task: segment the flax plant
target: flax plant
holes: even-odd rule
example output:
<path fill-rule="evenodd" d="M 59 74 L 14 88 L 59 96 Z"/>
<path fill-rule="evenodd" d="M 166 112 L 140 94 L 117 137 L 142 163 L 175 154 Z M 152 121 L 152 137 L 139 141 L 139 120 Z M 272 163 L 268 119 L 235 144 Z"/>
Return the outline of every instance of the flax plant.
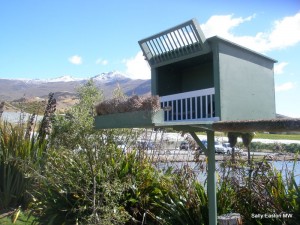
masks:
<path fill-rule="evenodd" d="M 221 181 L 221 185 L 227 187 L 217 196 L 218 202 L 218 213 L 220 214 L 232 212 L 240 213 L 242 216 L 244 224 L 258 225 L 262 224 L 279 225 L 279 224 L 294 225 L 298 224 L 299 218 L 300 195 L 299 188 L 295 181 L 294 172 L 284 174 L 284 170 L 275 170 L 270 163 L 265 160 L 261 162 L 255 162 L 251 164 L 251 169 L 245 165 L 248 165 L 246 161 L 238 161 L 232 165 L 228 164 L 224 165 L 224 170 L 220 171 L 223 175 Z M 278 215 L 274 218 L 267 218 L 264 215 Z M 263 215 L 261 218 L 254 218 L 253 215 Z M 285 213 L 292 216 L 289 218 L 284 218 Z M 223 211 L 222 212 L 222 208 L 227 210 Z M 250 172 L 252 175 L 248 176 Z M 229 202 L 226 201 L 227 198 Z"/>
<path fill-rule="evenodd" d="M 10 207 L 16 207 L 20 205 L 24 206 L 27 204 L 25 200 L 28 186 L 28 181 L 31 175 L 31 171 L 40 169 L 42 162 L 42 157 L 46 147 L 45 141 L 38 140 L 34 137 L 30 139 L 25 138 L 24 127 L 16 126 L 6 122 L 2 122 L 0 125 L 0 191 L 1 198 L 0 203 L 0 208 L 4 209 Z"/>
<path fill-rule="evenodd" d="M 44 136 L 42 137 L 38 137 L 34 134 L 35 120 L 34 122 L 35 115 L 31 116 L 26 127 L 21 112 L 20 116 L 20 120 L 18 124 L 13 124 L 0 120 L 0 195 L 0 209 L 15 208 L 19 206 L 27 207 L 30 201 L 31 195 L 30 191 L 32 190 L 34 182 L 33 173 L 41 173 L 45 160 L 45 152 L 47 148 L 47 141 Z"/>
<path fill-rule="evenodd" d="M 279 215 L 282 214 L 288 214 L 293 216 L 290 218 L 286 218 L 282 217 L 276 220 L 283 223 L 290 224 L 297 224 L 300 220 L 300 186 L 296 182 L 294 172 L 296 162 L 295 160 L 291 173 L 284 174 L 283 170 L 279 171 L 275 169 L 271 171 L 268 184 L 266 185 L 266 189 L 270 199 L 270 205 L 273 210 L 273 212 Z"/>
<path fill-rule="evenodd" d="M 195 175 L 189 167 L 185 166 L 185 168 L 174 171 L 170 168 L 167 172 L 171 177 L 171 181 L 168 186 L 167 190 L 168 190 L 163 199 L 162 198 L 156 203 L 157 207 L 161 209 L 160 217 L 163 218 L 164 222 L 163 224 L 176 224 L 180 225 L 191 224 L 199 224 L 201 225 L 208 224 L 208 201 L 207 194 L 203 186 L 195 179 Z"/>

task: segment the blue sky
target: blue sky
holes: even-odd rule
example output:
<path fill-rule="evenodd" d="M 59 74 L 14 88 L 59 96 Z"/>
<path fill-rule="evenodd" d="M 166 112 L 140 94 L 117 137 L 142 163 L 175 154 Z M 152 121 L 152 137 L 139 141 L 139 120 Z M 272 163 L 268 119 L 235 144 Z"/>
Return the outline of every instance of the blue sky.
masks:
<path fill-rule="evenodd" d="M 299 102 L 300 90 L 300 0 L 233 1 L 227 0 L 210 1 L 192 0 L 159 0 L 133 0 L 123 1 L 112 0 L 108 1 L 96 0 L 0 0 L 0 78 L 48 79 L 68 75 L 79 78 L 93 76 L 103 72 L 116 71 L 122 72 L 133 78 L 145 79 L 150 77 L 149 67 L 143 59 L 138 43 L 139 40 L 196 17 L 206 37 L 217 35 L 259 52 L 277 60 L 275 71 L 276 103 L 277 113 L 283 114 L 295 117 L 300 117 L 300 106 Z"/>

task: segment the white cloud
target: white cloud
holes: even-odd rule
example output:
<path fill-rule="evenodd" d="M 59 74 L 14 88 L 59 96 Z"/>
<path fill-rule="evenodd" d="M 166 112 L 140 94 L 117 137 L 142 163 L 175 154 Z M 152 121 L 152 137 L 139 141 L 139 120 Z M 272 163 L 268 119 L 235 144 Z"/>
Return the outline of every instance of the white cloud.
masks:
<path fill-rule="evenodd" d="M 233 15 L 217 15 L 210 17 L 208 21 L 204 24 L 201 25 L 201 29 L 202 29 L 206 37 L 210 37 L 216 35 L 220 36 L 224 38 L 233 38 L 232 30 L 233 28 L 238 26 L 246 21 L 248 21 L 252 20 L 255 16 L 255 15 L 244 18 L 241 17 L 237 18 L 233 18 Z"/>
<path fill-rule="evenodd" d="M 277 74 L 282 74 L 285 67 L 286 66 L 289 64 L 286 62 L 282 62 L 278 64 L 275 64 L 274 67 L 274 73 Z"/>
<path fill-rule="evenodd" d="M 100 58 L 96 60 L 96 64 L 105 65 L 106 65 L 108 64 L 108 60 L 102 59 Z"/>
<path fill-rule="evenodd" d="M 68 59 L 70 63 L 77 65 L 83 64 L 82 63 L 82 58 L 80 56 L 76 55 L 72 56 Z"/>
<path fill-rule="evenodd" d="M 284 83 L 275 87 L 275 91 L 278 92 L 283 91 L 287 91 L 293 89 L 295 86 L 295 84 L 291 82 L 287 82 L 285 83 Z"/>
<path fill-rule="evenodd" d="M 292 16 L 286 17 L 281 20 L 275 21 L 274 26 L 274 28 L 270 34 L 269 37 L 270 48 L 284 48 L 295 45 L 299 42 L 300 42 L 300 12 Z"/>
<path fill-rule="evenodd" d="M 253 20 L 256 16 L 255 15 L 244 18 L 240 17 L 236 18 L 232 15 L 222 15 L 212 16 L 206 23 L 201 25 L 201 27 L 206 37 L 210 37 L 216 35 L 224 38 L 259 52 L 265 52 L 278 49 L 281 49 L 292 46 L 300 42 L 300 12 L 292 16 L 282 18 L 284 19 L 275 21 L 273 27 L 268 31 L 258 32 L 253 36 L 246 35 L 240 36 L 235 35 L 233 31 L 234 28 L 237 27 L 243 23 Z"/>
<path fill-rule="evenodd" d="M 151 72 L 150 67 L 144 57 L 142 51 L 139 51 L 134 58 L 126 59 L 125 58 L 124 62 L 126 66 L 126 73 L 130 78 L 135 79 L 150 79 L 151 77 Z"/>

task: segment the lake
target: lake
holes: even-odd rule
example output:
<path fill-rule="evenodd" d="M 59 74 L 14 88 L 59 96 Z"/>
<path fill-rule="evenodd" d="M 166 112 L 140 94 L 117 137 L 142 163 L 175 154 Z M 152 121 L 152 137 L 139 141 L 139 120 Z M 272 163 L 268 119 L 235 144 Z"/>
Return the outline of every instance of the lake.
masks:
<path fill-rule="evenodd" d="M 187 165 L 196 173 L 198 179 L 201 183 L 205 183 L 207 175 L 206 170 L 206 163 L 200 164 L 193 162 L 167 162 L 165 163 L 156 163 L 157 168 L 161 169 L 165 169 L 171 166 L 175 169 L 179 169 L 182 168 Z M 294 175 L 297 185 L 300 186 L 300 161 L 295 161 L 297 162 L 291 161 L 269 161 L 269 162 L 273 168 L 277 170 L 282 172 L 284 179 L 286 174 L 290 174 L 294 167 Z M 216 161 L 216 166 L 217 176 L 221 175 L 220 168 L 221 170 L 220 164 L 223 161 L 218 161 L 217 163 Z"/>
<path fill-rule="evenodd" d="M 32 114 L 27 113 L 15 112 L 10 112 L 4 111 L 2 115 L 2 120 L 5 121 L 6 121 L 10 123 L 17 123 L 21 121 L 26 122 L 31 115 Z M 42 118 L 42 116 L 38 116 L 36 117 L 39 122 Z"/>

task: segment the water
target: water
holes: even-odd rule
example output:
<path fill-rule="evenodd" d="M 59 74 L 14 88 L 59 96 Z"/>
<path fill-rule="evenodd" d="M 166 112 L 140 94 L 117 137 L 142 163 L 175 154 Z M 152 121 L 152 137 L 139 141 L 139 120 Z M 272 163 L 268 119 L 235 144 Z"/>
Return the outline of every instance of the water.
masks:
<path fill-rule="evenodd" d="M 194 162 L 168 162 L 166 163 L 158 163 L 156 166 L 160 169 L 165 169 L 171 166 L 175 169 L 180 169 L 187 165 L 190 168 L 194 171 L 197 176 L 197 179 L 202 183 L 206 183 L 207 174 L 206 169 L 206 163 L 198 164 Z M 286 179 L 286 175 L 290 175 L 293 171 L 294 173 L 294 177 L 297 185 L 300 186 L 300 161 L 268 161 L 275 170 L 283 172 L 282 173 L 284 181 Z M 220 163 L 222 163 L 222 161 L 221 161 L 216 162 L 217 180 L 223 174 L 221 170 Z"/>
<path fill-rule="evenodd" d="M 2 115 L 2 120 L 5 121 L 9 122 L 10 123 L 17 123 L 21 121 L 23 121 L 23 122 L 28 120 L 28 119 L 31 115 L 32 114 L 17 112 L 8 112 L 4 111 Z M 36 116 L 37 121 L 40 121 L 42 118 L 42 116 Z"/>
<path fill-rule="evenodd" d="M 295 161 L 297 162 L 291 161 L 276 161 L 272 162 L 271 160 L 271 162 L 276 169 L 280 171 L 283 171 L 282 175 L 291 174 L 289 173 L 294 172 L 294 175 L 297 185 L 300 186 L 300 161 Z"/>

